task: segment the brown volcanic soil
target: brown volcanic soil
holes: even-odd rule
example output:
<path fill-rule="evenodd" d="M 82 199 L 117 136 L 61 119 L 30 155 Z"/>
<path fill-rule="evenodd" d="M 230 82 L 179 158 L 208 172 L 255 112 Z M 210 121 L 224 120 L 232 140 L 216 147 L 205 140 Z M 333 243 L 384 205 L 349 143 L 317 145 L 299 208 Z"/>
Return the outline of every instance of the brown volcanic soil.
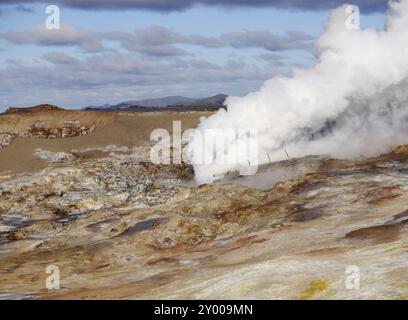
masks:
<path fill-rule="evenodd" d="M 32 152 L 38 148 L 55 152 L 69 152 L 74 149 L 104 147 L 108 145 L 129 146 L 139 145 L 149 140 L 152 129 L 163 128 L 171 132 L 173 120 L 178 120 L 182 122 L 182 130 L 196 127 L 200 116 L 208 116 L 210 112 L 185 112 L 181 113 L 175 112 L 129 113 L 113 113 L 74 111 L 56 111 L 46 114 L 46 125 L 63 125 L 64 120 L 77 118 L 81 120 L 81 125 L 90 124 L 96 125 L 96 130 L 88 135 L 84 136 L 59 139 L 15 138 L 10 146 L 0 150 L 0 173 L 10 171 L 14 173 L 23 172 L 33 172 L 47 167 L 48 163 L 35 157 Z M 2 115 L 0 119 L 0 132 L 10 132 L 14 128 L 30 127 L 33 123 L 33 116 L 19 115 Z M 98 157 L 99 153 L 94 151 L 87 156 Z M 44 119 L 44 115 L 40 116 L 37 112 L 35 119 Z"/>

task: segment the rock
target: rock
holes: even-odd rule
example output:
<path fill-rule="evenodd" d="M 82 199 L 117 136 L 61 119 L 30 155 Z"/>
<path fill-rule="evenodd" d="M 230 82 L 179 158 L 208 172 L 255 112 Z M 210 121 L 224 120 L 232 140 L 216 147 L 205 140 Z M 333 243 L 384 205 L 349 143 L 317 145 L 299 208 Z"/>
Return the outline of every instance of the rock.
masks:
<path fill-rule="evenodd" d="M 13 137 L 13 135 L 9 134 L 1 134 L 0 132 L 0 149 L 4 148 L 11 144 Z"/>
<path fill-rule="evenodd" d="M 52 163 L 61 162 L 71 162 L 75 160 L 75 156 L 73 154 L 64 152 L 53 152 L 45 150 L 44 150 L 40 148 L 34 150 L 33 153 L 38 159 L 45 160 Z"/>
<path fill-rule="evenodd" d="M 88 134 L 95 130 L 95 125 L 90 128 L 86 127 L 80 127 L 73 125 L 67 127 L 57 128 L 47 128 L 45 123 L 41 121 L 36 121 L 29 131 L 21 131 L 9 133 L 0 133 L 0 149 L 4 148 L 11 144 L 14 137 L 37 138 L 44 138 L 53 139 L 71 137 L 79 136 L 83 136 Z"/>
<path fill-rule="evenodd" d="M 42 121 L 37 121 L 36 123 L 35 121 L 34 128 L 37 129 L 41 129 L 45 128 L 45 123 Z"/>
<path fill-rule="evenodd" d="M 78 120 L 65 120 L 64 123 L 65 126 L 70 127 L 79 127 L 80 125 L 80 121 Z"/>
<path fill-rule="evenodd" d="M 407 154 L 408 152 L 408 145 L 402 145 L 400 146 L 395 147 L 397 148 L 392 149 L 392 153 L 396 153 Z"/>

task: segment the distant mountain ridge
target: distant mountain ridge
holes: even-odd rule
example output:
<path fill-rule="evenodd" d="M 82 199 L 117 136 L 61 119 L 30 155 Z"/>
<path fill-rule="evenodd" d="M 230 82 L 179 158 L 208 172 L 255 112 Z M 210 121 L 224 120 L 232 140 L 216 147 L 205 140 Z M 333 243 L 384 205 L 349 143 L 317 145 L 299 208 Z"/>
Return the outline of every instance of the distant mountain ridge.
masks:
<path fill-rule="evenodd" d="M 159 98 L 138 100 L 121 102 L 121 103 L 115 105 L 91 106 L 84 109 L 89 110 L 95 110 L 114 111 L 121 110 L 148 111 L 149 108 L 156 109 L 158 108 L 163 109 L 174 109 L 178 108 L 182 109 L 187 108 L 202 108 L 217 109 L 222 108 L 227 96 L 223 94 L 219 94 L 214 96 L 206 98 L 191 98 L 180 96 L 171 96 Z"/>

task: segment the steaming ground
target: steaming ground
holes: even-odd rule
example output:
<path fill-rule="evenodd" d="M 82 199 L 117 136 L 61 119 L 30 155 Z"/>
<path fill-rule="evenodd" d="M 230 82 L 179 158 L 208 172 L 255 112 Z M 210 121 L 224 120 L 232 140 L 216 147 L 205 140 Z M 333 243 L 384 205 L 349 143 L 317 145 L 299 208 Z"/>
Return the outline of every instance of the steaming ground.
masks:
<path fill-rule="evenodd" d="M 234 172 L 230 176 L 226 175 L 225 178 L 215 183 L 222 185 L 235 184 L 266 191 L 270 189 L 270 187 L 280 181 L 286 181 L 299 178 L 313 172 L 317 171 L 321 163 L 324 158 L 317 156 L 309 156 L 303 158 L 281 161 L 265 165 L 259 167 L 256 174 L 245 176 L 237 176 Z"/>
<path fill-rule="evenodd" d="M 366 29 L 362 30 L 349 30 L 346 26 L 346 5 L 334 10 L 327 22 L 325 30 L 316 43 L 315 52 L 318 62 L 315 66 L 308 69 L 295 69 L 292 77 L 278 76 L 266 82 L 260 90 L 243 97 L 229 97 L 226 102 L 227 111 L 222 110 L 201 122 L 189 145 L 189 154 L 195 170 L 197 181 L 201 183 L 214 181 L 214 175 L 238 169 L 238 163 L 242 163 L 246 160 L 238 158 L 235 165 L 223 166 L 216 164 L 221 157 L 231 152 L 231 146 L 242 143 L 239 136 L 229 141 L 227 146 L 202 145 L 200 133 L 205 133 L 209 129 L 256 129 L 258 133 L 258 159 L 261 164 L 285 159 L 288 153 L 292 157 L 327 154 L 339 158 L 354 158 L 362 155 L 369 156 L 385 151 L 392 146 L 406 142 L 408 135 L 407 129 L 408 113 L 408 47 L 405 45 L 408 33 L 408 0 L 404 0 L 397 2 L 390 2 L 385 30 Z M 212 164 L 202 165 L 202 155 L 215 159 Z"/>

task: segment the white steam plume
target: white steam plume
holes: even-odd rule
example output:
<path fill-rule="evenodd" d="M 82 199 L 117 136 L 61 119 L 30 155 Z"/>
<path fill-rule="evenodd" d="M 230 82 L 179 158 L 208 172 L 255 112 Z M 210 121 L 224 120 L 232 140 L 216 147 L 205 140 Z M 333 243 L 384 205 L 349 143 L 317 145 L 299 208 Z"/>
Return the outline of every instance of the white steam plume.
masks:
<path fill-rule="evenodd" d="M 390 2 L 385 29 L 380 31 L 374 29 L 352 30 L 346 28 L 346 5 L 333 11 L 326 25 L 326 30 L 317 41 L 315 49 L 318 63 L 309 69 L 295 69 L 292 77 L 278 76 L 266 82 L 259 91 L 251 93 L 244 97 L 229 97 L 226 102 L 227 111 L 221 110 L 199 124 L 198 131 L 203 132 L 208 129 L 229 129 L 254 128 L 258 130 L 259 163 L 282 160 L 287 157 L 285 150 L 293 157 L 315 154 L 329 154 L 336 157 L 345 158 L 363 155 L 372 155 L 398 143 L 408 142 L 408 0 L 402 0 L 398 2 Z M 215 164 L 202 165 L 197 157 L 203 153 L 218 154 L 211 148 L 201 150 L 200 135 L 196 133 L 192 138 L 188 146 L 189 157 L 194 166 L 196 178 L 199 183 L 212 182 L 214 175 L 233 169 L 238 169 L 236 165 L 222 166 Z"/>

